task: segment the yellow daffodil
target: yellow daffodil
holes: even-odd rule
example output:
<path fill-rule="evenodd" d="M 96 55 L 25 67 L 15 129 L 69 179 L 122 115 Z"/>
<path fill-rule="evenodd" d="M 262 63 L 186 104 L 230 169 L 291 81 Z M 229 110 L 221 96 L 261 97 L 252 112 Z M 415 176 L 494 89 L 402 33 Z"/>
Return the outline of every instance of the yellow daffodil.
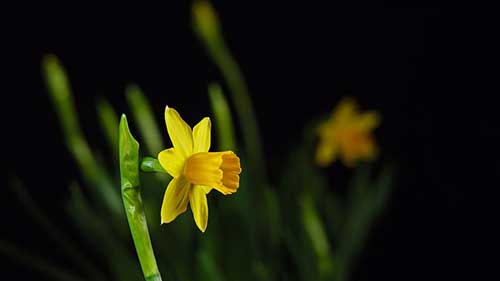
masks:
<path fill-rule="evenodd" d="M 215 152 L 209 152 L 211 137 L 211 123 L 208 117 L 203 118 L 193 129 L 182 119 L 177 111 L 167 106 L 165 110 L 165 119 L 168 133 L 174 147 L 161 151 L 158 155 L 158 159 L 161 165 L 173 178 L 169 184 L 164 195 L 161 211 L 161 223 L 168 223 L 174 220 L 177 216 L 186 211 L 189 202 L 196 224 L 203 233 L 206 229 L 208 220 L 208 208 L 206 195 L 213 188 L 225 195 L 235 193 L 239 186 L 239 175 L 241 171 L 240 160 L 233 151 Z"/>
<path fill-rule="evenodd" d="M 377 154 L 377 149 L 372 132 L 380 123 L 380 116 L 375 111 L 369 111 L 364 113 L 360 113 L 354 100 L 345 97 L 334 110 L 330 118 L 320 125 L 319 130 L 319 135 L 320 139 L 316 154 L 316 161 L 318 165 L 325 166 L 340 158 L 345 165 L 351 167 L 355 165 L 360 160 L 370 160 L 375 158 Z"/>

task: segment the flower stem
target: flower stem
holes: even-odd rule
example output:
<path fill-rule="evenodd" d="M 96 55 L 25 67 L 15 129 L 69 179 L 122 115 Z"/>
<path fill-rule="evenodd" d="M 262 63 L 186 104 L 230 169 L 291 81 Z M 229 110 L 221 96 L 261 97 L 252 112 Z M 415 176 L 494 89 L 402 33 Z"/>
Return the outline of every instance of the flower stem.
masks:
<path fill-rule="evenodd" d="M 145 280 L 150 281 L 162 281 L 157 265 L 150 238 L 140 190 L 139 173 L 139 144 L 130 133 L 127 121 L 126 116 L 122 115 L 119 128 L 119 151 L 120 167 L 121 189 L 123 202 L 130 229 Z"/>

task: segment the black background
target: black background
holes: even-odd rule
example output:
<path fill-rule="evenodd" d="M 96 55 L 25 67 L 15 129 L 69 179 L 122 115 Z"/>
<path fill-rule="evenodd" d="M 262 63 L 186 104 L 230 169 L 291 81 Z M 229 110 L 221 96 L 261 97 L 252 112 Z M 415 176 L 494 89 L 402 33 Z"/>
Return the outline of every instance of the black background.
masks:
<path fill-rule="evenodd" d="M 468 237 L 474 220 L 467 200 L 493 187 L 485 177 L 499 172 L 496 145 L 499 139 L 498 127 L 494 121 L 495 104 L 487 96 L 494 94 L 485 86 L 494 75 L 480 74 L 489 64 L 483 53 L 489 46 L 488 18 L 470 11 L 451 12 L 438 9 L 336 9 L 304 4 L 234 3 L 216 3 L 227 40 L 247 79 L 263 134 L 266 153 L 271 161 L 270 175 L 301 136 L 301 129 L 307 121 L 329 111 L 342 96 L 350 95 L 356 98 L 364 109 L 377 109 L 383 115 L 383 123 L 376 133 L 384 156 L 382 160 L 392 160 L 398 164 L 397 188 L 390 205 L 374 230 L 354 276 L 354 280 L 422 280 L 463 276 L 470 258 Z M 176 107 L 190 124 L 210 113 L 206 91 L 207 82 L 223 80 L 190 29 L 188 4 L 168 4 L 161 8 L 113 10 L 90 14 L 76 8 L 59 13 L 31 12 L 8 18 L 3 43 L 4 51 L 2 105 L 3 156 L 2 170 L 20 176 L 39 203 L 57 222 L 70 229 L 68 219 L 61 215 L 62 204 L 67 197 L 67 184 L 79 175 L 64 145 L 55 114 L 48 99 L 40 73 L 40 60 L 45 53 L 55 53 L 64 64 L 71 80 L 84 129 L 95 148 L 106 150 L 95 115 L 94 104 L 98 97 L 107 97 L 118 111 L 128 113 L 123 93 L 126 83 L 136 82 L 152 100 L 155 112 L 161 117 L 165 103 Z M 34 225 L 7 188 L 1 188 L 2 237 L 19 243 L 40 253 L 50 253 L 53 260 L 64 263 L 54 245 L 44 243 L 44 234 Z M 14 273 L 25 278 L 33 278 L 33 273 L 9 260 L 2 264 L 2 273 Z"/>

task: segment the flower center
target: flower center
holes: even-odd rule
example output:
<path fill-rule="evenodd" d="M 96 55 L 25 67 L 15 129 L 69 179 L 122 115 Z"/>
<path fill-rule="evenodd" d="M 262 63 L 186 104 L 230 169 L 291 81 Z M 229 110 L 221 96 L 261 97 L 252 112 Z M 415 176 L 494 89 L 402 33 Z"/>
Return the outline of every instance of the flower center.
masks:
<path fill-rule="evenodd" d="M 203 185 L 215 188 L 224 194 L 230 194 L 235 192 L 239 186 L 239 175 L 241 172 L 240 159 L 231 151 L 226 151 L 224 152 L 202 152 L 191 155 L 186 161 L 184 169 L 184 176 L 193 184 Z"/>

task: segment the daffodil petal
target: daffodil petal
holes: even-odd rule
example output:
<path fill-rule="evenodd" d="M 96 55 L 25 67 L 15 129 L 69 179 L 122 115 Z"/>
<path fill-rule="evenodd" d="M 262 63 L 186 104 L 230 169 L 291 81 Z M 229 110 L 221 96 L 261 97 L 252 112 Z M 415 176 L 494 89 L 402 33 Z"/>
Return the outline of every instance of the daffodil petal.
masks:
<path fill-rule="evenodd" d="M 174 147 L 182 157 L 186 158 L 192 154 L 193 148 L 193 142 L 192 133 L 191 129 L 188 124 L 184 121 L 176 110 L 167 106 L 165 110 L 165 119 L 168 133 Z"/>
<path fill-rule="evenodd" d="M 325 140 L 333 141 L 334 135 L 334 129 L 332 125 L 332 121 L 330 120 L 326 120 L 319 125 L 317 129 L 317 132 L 320 137 Z"/>
<path fill-rule="evenodd" d="M 347 97 L 348 98 L 343 98 L 339 103 L 334 111 L 332 116 L 332 120 L 335 120 L 336 123 L 341 123 L 339 124 L 350 122 L 351 119 L 356 115 L 357 109 L 357 104 L 355 100 Z"/>
<path fill-rule="evenodd" d="M 376 112 L 372 111 L 370 111 L 359 115 L 357 122 L 356 127 L 362 130 L 367 131 L 371 130 L 377 127 L 380 123 L 381 119 L 380 115 Z"/>
<path fill-rule="evenodd" d="M 180 214 L 186 211 L 189 200 L 189 196 L 191 185 L 186 179 L 187 178 L 180 176 L 182 177 L 175 178 L 170 182 L 165 193 L 161 209 L 161 223 L 168 223 L 172 221 Z"/>
<path fill-rule="evenodd" d="M 205 116 L 193 129 L 193 153 L 202 152 L 208 152 L 210 147 L 211 139 L 211 122 L 209 118 Z"/>
<path fill-rule="evenodd" d="M 371 136 L 367 136 L 364 140 L 362 144 L 360 149 L 365 159 L 370 160 L 371 160 L 377 157 L 378 151 L 374 138 Z"/>
<path fill-rule="evenodd" d="M 196 224 L 201 231 L 205 232 L 207 226 L 208 220 L 208 206 L 207 201 L 206 194 L 203 187 L 199 185 L 194 185 L 192 190 L 190 194 L 190 204 L 191 208 Z"/>
<path fill-rule="evenodd" d="M 341 158 L 344 164 L 348 167 L 353 167 L 361 160 L 370 160 L 374 159 L 377 155 L 377 148 L 373 137 L 367 134 L 361 136 L 354 142 L 349 143 L 349 145 L 344 145 L 344 146 L 341 152 Z"/>
<path fill-rule="evenodd" d="M 207 194 L 213 189 L 213 188 L 209 186 L 202 185 L 198 185 L 202 187 L 206 195 Z"/>
<path fill-rule="evenodd" d="M 327 142 L 321 142 L 318 146 L 316 153 L 316 163 L 321 166 L 325 166 L 331 163 L 335 160 L 337 153 L 337 148 L 334 142 L 325 143 Z"/>
<path fill-rule="evenodd" d="M 173 177 L 178 177 L 182 173 L 184 165 L 185 159 L 177 152 L 175 148 L 171 148 L 161 151 L 158 155 L 158 159 L 162 167 Z"/>

